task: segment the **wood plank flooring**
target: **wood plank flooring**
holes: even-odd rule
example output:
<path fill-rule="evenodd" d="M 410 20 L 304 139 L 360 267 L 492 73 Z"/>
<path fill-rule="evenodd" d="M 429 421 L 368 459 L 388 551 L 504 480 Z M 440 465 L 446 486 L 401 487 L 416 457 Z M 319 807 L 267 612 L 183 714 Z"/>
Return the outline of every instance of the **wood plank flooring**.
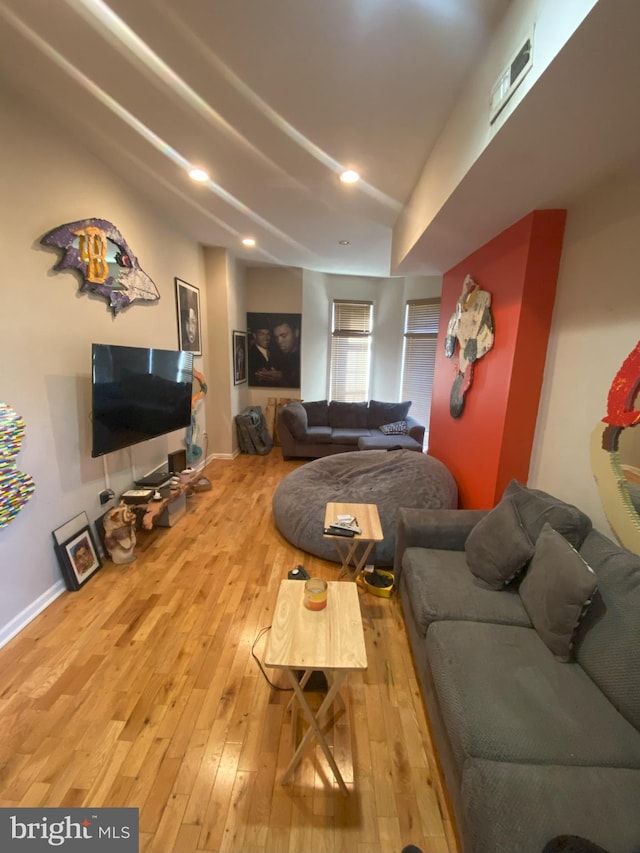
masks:
<path fill-rule="evenodd" d="M 319 748 L 306 754 L 290 785 L 278 784 L 291 755 L 290 712 L 285 711 L 291 694 L 268 686 L 251 652 L 260 630 L 270 625 L 279 582 L 299 562 L 313 575 L 336 580 L 338 564 L 310 557 L 287 543 L 276 530 L 271 513 L 271 496 L 280 479 L 302 463 L 282 460 L 278 447 L 265 457 L 242 455 L 231 461 L 214 460 L 205 471 L 214 488 L 188 498 L 188 514 L 172 528 L 138 533 L 137 561 L 122 567 L 108 563 L 77 593 L 65 593 L 0 651 L 0 806 L 134 806 L 140 809 L 140 849 L 149 853 L 312 853 L 397 853 L 410 842 L 428 853 L 455 853 L 458 847 L 437 771 L 398 600 L 380 599 L 360 591 L 369 670 L 349 677 L 345 710 L 327 737 L 351 795 L 343 797 Z M 284 685 L 284 675 L 268 670 L 273 683 Z M 261 659 L 265 636 L 255 643 L 255 653 Z"/>

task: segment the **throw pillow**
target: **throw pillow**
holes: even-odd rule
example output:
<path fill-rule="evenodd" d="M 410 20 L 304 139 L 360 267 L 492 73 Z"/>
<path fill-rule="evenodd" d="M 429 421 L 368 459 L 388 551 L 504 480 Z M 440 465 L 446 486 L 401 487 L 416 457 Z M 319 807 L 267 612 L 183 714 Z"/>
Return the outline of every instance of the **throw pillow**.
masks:
<path fill-rule="evenodd" d="M 500 590 L 520 573 L 534 554 L 534 547 L 522 524 L 517 508 L 513 499 L 504 499 L 475 525 L 466 539 L 465 550 L 467 564 L 474 577 L 476 584 L 486 589 Z"/>
<path fill-rule="evenodd" d="M 574 637 L 580 621 L 592 599 L 597 586 L 597 578 L 593 571 L 566 539 L 546 522 L 536 542 L 535 552 L 527 573 L 518 590 L 524 606 L 539 636 L 560 661 L 567 662 L 571 660 Z"/>
<path fill-rule="evenodd" d="M 303 405 L 299 402 L 292 402 L 281 408 L 281 418 L 295 439 L 300 440 L 304 440 L 307 434 L 308 419 L 307 418 L 307 412 Z"/>
<path fill-rule="evenodd" d="M 307 413 L 309 427 L 327 426 L 329 422 L 328 409 L 328 401 L 326 400 L 319 401 L 303 402 L 303 405 Z"/>
<path fill-rule="evenodd" d="M 390 403 L 371 400 L 368 405 L 367 419 L 366 426 L 369 428 L 379 428 L 383 425 L 399 421 L 406 419 L 411 405 L 411 401 L 407 401 L 398 403 Z"/>
<path fill-rule="evenodd" d="M 592 529 L 591 519 L 575 506 L 564 502 L 545 492 L 524 486 L 514 479 L 506 487 L 503 497 L 512 497 L 515 502 L 524 526 L 532 542 L 535 543 L 545 523 L 549 523 L 551 527 L 566 538 L 574 548 L 580 548 L 586 537 Z"/>
<path fill-rule="evenodd" d="M 385 424 L 379 427 L 381 432 L 386 435 L 393 435 L 408 434 L 408 424 L 404 419 L 393 423 Z"/>

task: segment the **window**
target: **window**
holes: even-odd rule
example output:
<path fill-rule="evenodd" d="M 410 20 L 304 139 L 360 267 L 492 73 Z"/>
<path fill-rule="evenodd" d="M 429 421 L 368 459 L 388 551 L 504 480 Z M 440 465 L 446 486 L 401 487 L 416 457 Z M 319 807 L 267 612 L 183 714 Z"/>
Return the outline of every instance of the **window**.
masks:
<path fill-rule="evenodd" d="M 336 300 L 333 304 L 330 376 L 330 400 L 353 402 L 368 400 L 371 353 L 372 325 L 373 306 L 371 302 L 349 302 Z"/>
<path fill-rule="evenodd" d="M 428 434 L 440 312 L 440 299 L 409 300 L 406 304 L 402 372 L 402 400 L 412 400 L 411 415 L 426 425 Z"/>

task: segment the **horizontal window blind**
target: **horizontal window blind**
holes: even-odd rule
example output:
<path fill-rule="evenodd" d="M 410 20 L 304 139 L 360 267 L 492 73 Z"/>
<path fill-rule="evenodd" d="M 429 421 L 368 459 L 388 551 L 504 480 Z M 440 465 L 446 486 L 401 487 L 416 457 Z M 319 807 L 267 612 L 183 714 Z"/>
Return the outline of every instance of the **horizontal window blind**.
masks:
<path fill-rule="evenodd" d="M 330 400 L 353 402 L 368 400 L 371 350 L 373 305 L 369 302 L 349 302 L 336 300 L 333 304 L 330 376 Z"/>
<path fill-rule="evenodd" d="M 402 374 L 402 400 L 412 400 L 411 414 L 428 428 L 430 416 L 440 311 L 440 299 L 429 299 L 427 300 L 414 300 L 407 302 L 405 312 L 405 321 Z"/>

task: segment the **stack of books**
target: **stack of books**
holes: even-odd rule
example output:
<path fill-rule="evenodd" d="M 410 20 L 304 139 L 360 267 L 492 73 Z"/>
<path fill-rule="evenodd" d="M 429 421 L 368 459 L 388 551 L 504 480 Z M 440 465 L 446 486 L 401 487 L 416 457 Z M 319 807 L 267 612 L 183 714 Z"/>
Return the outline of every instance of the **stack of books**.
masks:
<path fill-rule="evenodd" d="M 349 515 L 338 515 L 334 521 L 329 524 L 329 529 L 347 531 L 353 534 L 361 534 L 362 531 L 355 516 Z"/>

